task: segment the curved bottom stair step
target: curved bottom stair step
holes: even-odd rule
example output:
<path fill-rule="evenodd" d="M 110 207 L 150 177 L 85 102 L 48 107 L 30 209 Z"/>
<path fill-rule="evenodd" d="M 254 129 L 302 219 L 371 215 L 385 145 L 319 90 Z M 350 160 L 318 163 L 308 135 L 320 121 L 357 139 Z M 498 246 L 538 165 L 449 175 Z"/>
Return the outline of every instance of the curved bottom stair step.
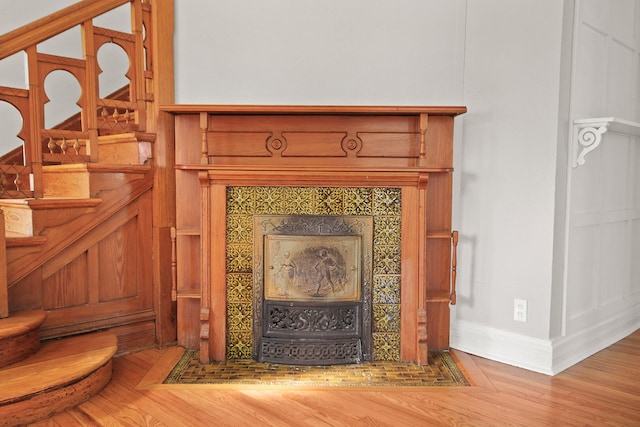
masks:
<path fill-rule="evenodd" d="M 117 338 L 112 332 L 100 332 L 51 341 L 43 344 L 37 353 L 22 361 L 0 370 L 0 426 L 9 426 L 25 424 L 42 419 L 75 406 L 87 400 L 105 387 L 111 379 L 112 371 L 112 358 L 117 350 Z"/>
<path fill-rule="evenodd" d="M 40 336 L 39 329 L 46 317 L 44 310 L 32 310 L 13 313 L 8 318 L 0 319 L 0 368 L 10 365 L 24 359 L 37 352 L 40 347 Z"/>

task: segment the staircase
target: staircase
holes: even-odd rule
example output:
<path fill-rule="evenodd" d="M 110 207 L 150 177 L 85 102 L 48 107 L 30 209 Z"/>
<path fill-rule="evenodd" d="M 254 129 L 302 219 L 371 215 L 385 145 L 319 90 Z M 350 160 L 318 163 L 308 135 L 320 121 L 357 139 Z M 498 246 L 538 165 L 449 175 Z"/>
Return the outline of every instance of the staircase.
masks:
<path fill-rule="evenodd" d="M 8 318 L 0 319 L 0 386 L 0 426 L 9 426 L 22 425 L 42 419 L 77 405 L 90 398 L 109 383 L 112 373 L 112 359 L 117 349 L 117 337 L 109 331 L 71 337 L 40 344 L 39 328 L 44 321 L 46 316 L 42 309 L 17 313 Z"/>
<path fill-rule="evenodd" d="M 0 60 L 23 53 L 30 82 L 27 89 L 0 86 L 0 102 L 11 104 L 22 118 L 23 128 L 17 136 L 23 141 L 22 147 L 0 155 L 0 426 L 21 425 L 39 420 L 85 401 L 105 387 L 112 376 L 112 357 L 138 349 L 176 340 L 170 292 L 170 236 L 175 200 L 172 185 L 171 146 L 156 150 L 157 129 L 170 121 L 158 113 L 159 102 L 173 102 L 173 71 L 172 56 L 173 0 L 84 0 L 0 37 Z M 81 85 L 80 111 L 55 127 L 46 129 L 43 111 L 49 99 L 43 87 L 49 72 L 65 70 Z M 128 85 L 101 99 L 98 80 L 106 65 L 97 63 L 98 50 L 108 43 L 121 48 L 129 60 Z M 80 27 L 84 59 L 68 58 L 39 52 L 39 44 L 74 27 Z M 131 33 L 96 26 L 93 19 L 121 7 L 130 7 Z M 164 28 L 162 33 L 154 33 L 153 28 Z"/>

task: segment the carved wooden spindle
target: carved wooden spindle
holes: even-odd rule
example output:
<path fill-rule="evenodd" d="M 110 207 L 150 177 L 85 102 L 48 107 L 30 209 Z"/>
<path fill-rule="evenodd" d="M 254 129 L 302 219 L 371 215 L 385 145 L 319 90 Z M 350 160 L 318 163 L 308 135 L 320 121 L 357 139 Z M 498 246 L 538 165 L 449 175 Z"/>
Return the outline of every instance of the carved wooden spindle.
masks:
<path fill-rule="evenodd" d="M 176 241 L 176 228 L 172 226 L 170 230 L 171 248 L 171 277 L 172 281 L 171 296 L 171 301 L 177 301 L 177 264 Z"/>
<path fill-rule="evenodd" d="M 209 162 L 208 149 L 207 137 L 208 123 L 208 114 L 205 112 L 201 112 L 200 115 L 201 142 L 201 158 L 200 160 L 201 164 L 206 164 Z"/>
<path fill-rule="evenodd" d="M 55 154 L 56 144 L 52 138 L 53 137 L 49 137 L 49 140 L 47 146 L 51 154 Z"/>
<path fill-rule="evenodd" d="M 77 137 L 74 142 L 73 147 L 74 150 L 76 155 L 79 155 L 79 153 L 81 146 Z"/>
<path fill-rule="evenodd" d="M 16 191 L 20 191 L 21 189 L 22 180 L 20 176 L 20 173 L 16 173 L 16 176 L 13 182 L 15 187 Z"/>
<path fill-rule="evenodd" d="M 458 231 L 453 231 L 451 236 L 452 248 L 451 274 L 451 286 L 450 301 L 451 305 L 455 305 L 457 300 L 456 289 L 457 267 L 457 255 L 458 235 Z"/>
<path fill-rule="evenodd" d="M 62 142 L 60 146 L 60 148 L 62 152 L 62 154 L 66 155 L 67 150 L 69 146 L 68 145 L 66 139 L 67 138 L 63 138 Z"/>
<path fill-rule="evenodd" d="M 419 153 L 418 166 L 426 166 L 426 134 L 428 126 L 428 114 L 423 114 L 419 115 L 420 139 L 420 144 Z"/>

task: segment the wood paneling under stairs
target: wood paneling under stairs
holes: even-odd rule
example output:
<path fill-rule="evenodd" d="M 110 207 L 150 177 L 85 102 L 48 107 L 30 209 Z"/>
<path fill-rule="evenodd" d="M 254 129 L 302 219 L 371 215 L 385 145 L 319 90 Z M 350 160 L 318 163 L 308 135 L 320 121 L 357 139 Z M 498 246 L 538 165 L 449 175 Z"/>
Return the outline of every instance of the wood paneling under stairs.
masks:
<path fill-rule="evenodd" d="M 444 426 L 459 425 L 482 426 L 640 426 L 640 331 L 553 377 L 540 374 L 459 352 L 453 352 L 474 384 L 470 387 L 385 388 L 369 389 L 338 388 L 309 390 L 279 387 L 193 386 L 158 385 L 170 367 L 158 364 L 172 348 L 147 350 L 115 359 L 112 381 L 102 392 L 75 408 L 32 425 L 39 426 L 254 426 Z"/>

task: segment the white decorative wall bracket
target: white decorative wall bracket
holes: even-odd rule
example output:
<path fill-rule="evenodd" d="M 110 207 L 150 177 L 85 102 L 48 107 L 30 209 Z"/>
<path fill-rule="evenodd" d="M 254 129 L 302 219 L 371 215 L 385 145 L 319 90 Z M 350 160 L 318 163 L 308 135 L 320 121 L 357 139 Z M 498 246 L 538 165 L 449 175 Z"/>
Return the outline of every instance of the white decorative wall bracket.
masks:
<path fill-rule="evenodd" d="M 640 136 L 640 123 L 628 121 L 611 117 L 605 118 L 597 118 L 574 120 L 573 133 L 573 158 L 572 162 L 574 168 L 585 164 L 585 156 L 599 146 L 605 133 L 609 131 L 621 133 L 633 136 Z"/>

